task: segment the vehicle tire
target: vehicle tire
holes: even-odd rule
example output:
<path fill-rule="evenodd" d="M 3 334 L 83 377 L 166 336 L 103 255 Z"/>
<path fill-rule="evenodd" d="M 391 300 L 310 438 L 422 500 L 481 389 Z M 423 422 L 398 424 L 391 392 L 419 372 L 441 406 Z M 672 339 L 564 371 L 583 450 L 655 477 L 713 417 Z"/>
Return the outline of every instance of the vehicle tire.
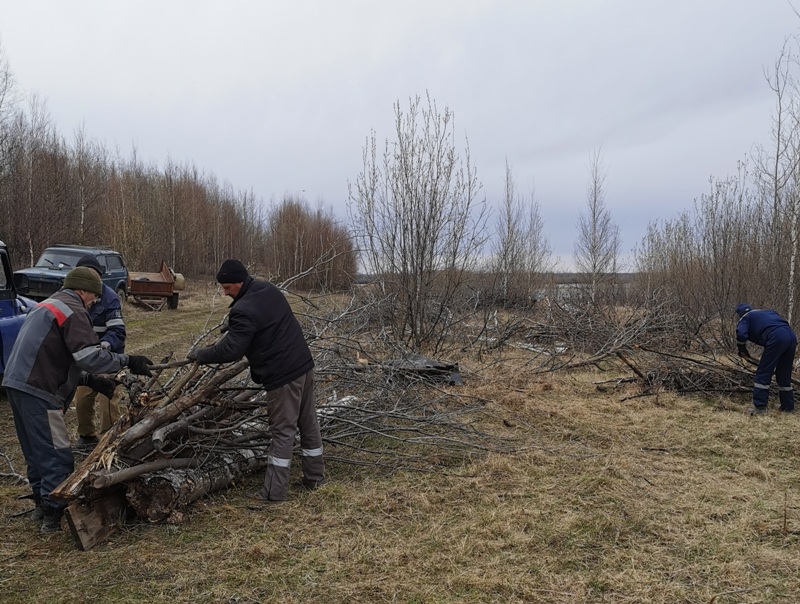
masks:
<path fill-rule="evenodd" d="M 126 292 L 124 287 L 120 286 L 116 291 L 116 293 L 119 298 L 121 303 L 125 304 L 127 297 Z"/>
<path fill-rule="evenodd" d="M 179 300 L 179 293 L 175 293 L 169 298 L 168 303 L 168 308 L 173 310 L 177 309 Z"/>

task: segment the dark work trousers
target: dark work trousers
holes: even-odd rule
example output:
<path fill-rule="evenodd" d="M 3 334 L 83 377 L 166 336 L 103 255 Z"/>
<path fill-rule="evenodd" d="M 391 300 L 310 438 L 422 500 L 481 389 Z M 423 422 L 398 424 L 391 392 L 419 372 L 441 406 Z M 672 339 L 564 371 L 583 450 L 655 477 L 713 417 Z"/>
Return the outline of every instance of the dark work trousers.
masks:
<path fill-rule="evenodd" d="M 49 506 L 55 510 L 63 509 L 65 504 L 50 500 L 49 496 L 53 489 L 66 479 L 74 470 L 74 461 L 62 406 L 54 404 L 27 393 L 11 388 L 5 388 L 9 399 L 18 438 L 27 466 L 27 475 L 35 501 Z"/>
<path fill-rule="evenodd" d="M 303 477 L 305 481 L 320 482 L 324 479 L 323 447 L 316 412 L 314 392 L 314 371 L 313 370 L 287 384 L 267 393 L 267 404 L 271 436 L 271 442 L 268 452 L 268 459 L 262 496 L 272 501 L 284 501 L 287 497 L 291 463 L 296 434 L 299 428 Z"/>
<path fill-rule="evenodd" d="M 790 327 L 785 326 L 773 329 L 767 336 L 763 352 L 754 379 L 753 401 L 755 406 L 766 406 L 768 402 L 769 389 L 773 373 L 774 373 L 779 390 L 780 409 L 784 411 L 794 410 L 794 402 L 791 378 L 793 365 L 797 344 L 796 336 Z"/>

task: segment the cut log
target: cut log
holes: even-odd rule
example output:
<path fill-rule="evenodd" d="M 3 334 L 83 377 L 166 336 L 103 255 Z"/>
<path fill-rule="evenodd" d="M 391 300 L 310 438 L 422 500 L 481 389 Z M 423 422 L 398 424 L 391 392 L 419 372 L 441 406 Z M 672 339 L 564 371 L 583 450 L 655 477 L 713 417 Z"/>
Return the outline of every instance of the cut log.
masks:
<path fill-rule="evenodd" d="M 65 510 L 65 518 L 70 531 L 75 541 L 82 550 L 87 551 L 104 540 L 118 529 L 125 517 L 127 506 L 124 490 L 120 488 L 107 490 L 97 495 L 97 498 L 91 501 L 83 500 L 71 503 Z"/>
<path fill-rule="evenodd" d="M 140 518 L 153 522 L 165 521 L 176 511 L 203 496 L 217 490 L 228 487 L 236 480 L 247 474 L 265 467 L 267 463 L 267 456 L 263 451 L 239 450 L 234 452 L 221 454 L 210 464 L 195 468 L 179 469 L 171 469 L 142 476 L 126 482 L 127 488 L 127 500 Z"/>
<path fill-rule="evenodd" d="M 96 447 L 69 477 L 54 489 L 50 496 L 57 501 L 71 501 L 77 498 L 83 488 L 90 480 L 92 474 L 102 469 L 109 469 L 118 452 L 124 452 L 142 439 L 148 436 L 158 427 L 172 421 L 184 411 L 203 401 L 214 398 L 219 391 L 219 386 L 241 373 L 248 365 L 247 361 L 240 361 L 220 372 L 210 379 L 208 385 L 198 392 L 180 397 L 172 403 L 152 410 L 133 426 L 123 421 L 116 424 L 104 435 Z"/>
<path fill-rule="evenodd" d="M 117 450 L 115 444 L 118 440 L 120 434 L 124 431 L 126 424 L 121 421 L 114 425 L 103 435 L 98 444 L 78 466 L 72 474 L 51 492 L 50 497 L 57 501 L 71 501 L 77 498 L 88 479 L 90 474 L 100 468 L 108 468 L 110 464 L 104 465 L 104 461 L 108 462 L 109 452 Z"/>

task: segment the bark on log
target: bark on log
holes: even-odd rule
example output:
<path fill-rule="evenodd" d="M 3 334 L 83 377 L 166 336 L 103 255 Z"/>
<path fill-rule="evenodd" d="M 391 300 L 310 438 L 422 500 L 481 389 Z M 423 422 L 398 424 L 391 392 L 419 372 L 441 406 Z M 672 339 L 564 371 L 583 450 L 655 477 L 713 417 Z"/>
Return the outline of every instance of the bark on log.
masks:
<path fill-rule="evenodd" d="M 189 466 L 196 466 L 198 462 L 195 458 L 178 458 L 176 459 L 161 459 L 148 463 L 140 464 L 114 472 L 100 475 L 95 477 L 92 483 L 92 487 L 96 489 L 104 489 L 144 474 L 155 472 L 171 468 L 181 468 Z"/>
<path fill-rule="evenodd" d="M 201 401 L 213 399 L 219 391 L 221 385 L 240 374 L 248 365 L 247 360 L 242 360 L 220 372 L 208 381 L 208 385 L 198 392 L 180 397 L 176 401 L 156 409 L 152 409 L 137 423 L 130 427 L 124 422 L 117 423 L 104 435 L 96 447 L 69 477 L 54 489 L 50 496 L 57 501 L 71 501 L 77 498 L 94 473 L 102 469 L 109 469 L 118 452 L 124 452 L 151 433 L 155 429 L 164 424 L 172 421 L 181 413 Z"/>
<path fill-rule="evenodd" d="M 262 451 L 241 450 L 233 452 L 221 454 L 213 460 L 213 467 L 210 463 L 196 468 L 172 469 L 150 474 L 128 481 L 126 497 L 138 516 L 151 522 L 159 522 L 167 519 L 176 511 L 206 494 L 229 486 L 244 475 L 265 467 L 268 460 Z"/>

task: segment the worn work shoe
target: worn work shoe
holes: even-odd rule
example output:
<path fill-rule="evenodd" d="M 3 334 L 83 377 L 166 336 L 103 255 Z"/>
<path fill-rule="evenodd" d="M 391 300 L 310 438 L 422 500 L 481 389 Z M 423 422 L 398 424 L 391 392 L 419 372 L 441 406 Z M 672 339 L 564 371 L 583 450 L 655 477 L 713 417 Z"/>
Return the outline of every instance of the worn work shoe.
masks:
<path fill-rule="evenodd" d="M 93 434 L 88 436 L 80 436 L 75 445 L 76 449 L 83 450 L 92 450 L 99 442 L 99 438 Z"/>
<path fill-rule="evenodd" d="M 748 414 L 752 416 L 761 415 L 765 415 L 769 412 L 766 406 L 759 406 L 753 405 L 748 409 Z"/>
<path fill-rule="evenodd" d="M 784 408 L 782 405 L 779 409 L 780 412 L 785 413 L 794 413 L 795 411 L 794 407 L 790 408 Z"/>
<path fill-rule="evenodd" d="M 63 516 L 63 509 L 56 510 L 52 508 L 44 510 L 43 521 L 40 530 L 41 533 L 53 533 L 61 530 L 61 520 Z"/>
<path fill-rule="evenodd" d="M 304 478 L 296 483 L 299 487 L 309 490 L 315 490 L 325 485 L 328 482 L 324 479 L 320 480 L 311 480 Z"/>
<path fill-rule="evenodd" d="M 246 494 L 246 498 L 252 503 L 260 505 L 275 505 L 280 504 L 285 502 L 285 500 L 274 500 L 264 497 L 262 493 L 259 490 L 258 492 L 250 493 Z"/>
<path fill-rule="evenodd" d="M 32 521 L 41 522 L 43 521 L 45 514 L 44 508 L 42 504 L 38 504 L 31 512 L 29 517 Z"/>

